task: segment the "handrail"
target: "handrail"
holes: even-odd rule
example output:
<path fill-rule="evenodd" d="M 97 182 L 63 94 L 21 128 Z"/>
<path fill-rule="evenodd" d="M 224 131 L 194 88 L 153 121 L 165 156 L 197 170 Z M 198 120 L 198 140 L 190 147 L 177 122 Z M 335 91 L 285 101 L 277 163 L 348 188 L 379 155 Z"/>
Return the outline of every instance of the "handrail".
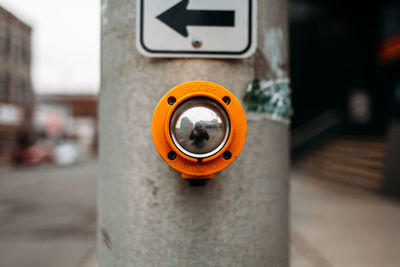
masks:
<path fill-rule="evenodd" d="M 291 137 L 291 150 L 293 151 L 317 138 L 322 134 L 333 128 L 338 125 L 341 121 L 341 116 L 339 112 L 335 109 L 331 109 L 322 113 L 313 119 L 293 130 Z"/>

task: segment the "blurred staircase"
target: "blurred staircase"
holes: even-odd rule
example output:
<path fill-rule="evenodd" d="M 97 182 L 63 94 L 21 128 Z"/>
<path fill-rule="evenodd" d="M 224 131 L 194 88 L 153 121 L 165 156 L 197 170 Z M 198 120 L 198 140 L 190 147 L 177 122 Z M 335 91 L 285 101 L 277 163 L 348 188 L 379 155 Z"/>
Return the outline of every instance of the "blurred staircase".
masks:
<path fill-rule="evenodd" d="M 295 159 L 295 167 L 305 171 L 310 175 L 322 179 L 327 179 L 352 185 L 370 189 L 378 190 L 382 189 L 383 183 L 384 162 L 385 154 L 385 139 L 382 137 L 371 137 L 340 136 L 336 137 L 332 137 L 318 143 L 308 146 L 310 147 Z"/>

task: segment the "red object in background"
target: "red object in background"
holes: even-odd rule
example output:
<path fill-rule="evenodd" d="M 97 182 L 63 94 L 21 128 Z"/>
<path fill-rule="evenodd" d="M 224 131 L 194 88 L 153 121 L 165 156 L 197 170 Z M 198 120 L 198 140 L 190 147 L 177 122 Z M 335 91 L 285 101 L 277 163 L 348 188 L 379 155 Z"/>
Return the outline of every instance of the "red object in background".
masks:
<path fill-rule="evenodd" d="M 22 165 L 36 165 L 42 163 L 48 162 L 52 162 L 54 158 L 53 156 L 52 149 L 46 145 L 42 145 L 38 144 L 39 145 L 34 145 L 29 147 L 23 148 L 17 153 L 17 162 Z"/>
<path fill-rule="evenodd" d="M 47 124 L 45 125 L 45 129 L 48 134 L 52 136 L 60 134 L 63 131 L 65 123 L 63 119 L 59 114 L 53 113 L 54 114 L 50 114 L 48 120 Z"/>
<path fill-rule="evenodd" d="M 400 34 L 398 34 L 384 41 L 378 53 L 378 56 L 381 62 L 385 64 L 388 64 L 397 60 L 400 59 Z"/>

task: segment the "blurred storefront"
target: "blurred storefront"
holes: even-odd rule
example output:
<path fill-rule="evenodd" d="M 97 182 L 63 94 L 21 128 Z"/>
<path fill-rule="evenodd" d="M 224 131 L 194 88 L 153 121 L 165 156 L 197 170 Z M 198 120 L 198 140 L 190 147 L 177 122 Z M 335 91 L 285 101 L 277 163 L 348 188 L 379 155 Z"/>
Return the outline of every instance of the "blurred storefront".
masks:
<path fill-rule="evenodd" d="M 292 147 L 295 157 L 301 165 L 319 177 L 376 190 L 384 189 L 400 195 L 400 183 L 399 164 L 391 164 L 398 161 L 400 148 L 394 146 L 399 143 L 398 129 L 399 116 L 400 74 L 400 3 L 396 1 L 339 1 L 291 0 L 290 28 L 291 32 L 291 77 L 293 92 L 294 115 L 292 126 Z"/>
<path fill-rule="evenodd" d="M 34 126 L 35 132 L 40 133 L 41 138 L 51 143 L 54 150 L 54 159 L 56 163 L 63 164 L 67 164 L 87 159 L 97 154 L 97 138 L 98 134 L 97 127 L 97 96 L 93 95 L 38 95 L 35 109 Z"/>
<path fill-rule="evenodd" d="M 381 25 L 380 43 L 378 56 L 379 60 L 379 79 L 380 89 L 383 93 L 382 102 L 385 107 L 384 119 L 381 120 L 387 124 L 387 153 L 385 169 L 385 179 L 384 190 L 386 192 L 400 196 L 400 167 L 399 163 L 400 159 L 400 4 L 397 0 L 396 2 L 389 2 L 383 5 L 380 13 Z"/>
<path fill-rule="evenodd" d="M 31 83 L 31 33 L 32 29 L 30 27 L 0 6 L 0 165 L 7 165 L 12 162 L 18 142 L 22 142 L 22 135 L 30 130 L 34 100 L 34 95 Z M 29 142 L 29 138 L 25 138 L 25 142 Z"/>

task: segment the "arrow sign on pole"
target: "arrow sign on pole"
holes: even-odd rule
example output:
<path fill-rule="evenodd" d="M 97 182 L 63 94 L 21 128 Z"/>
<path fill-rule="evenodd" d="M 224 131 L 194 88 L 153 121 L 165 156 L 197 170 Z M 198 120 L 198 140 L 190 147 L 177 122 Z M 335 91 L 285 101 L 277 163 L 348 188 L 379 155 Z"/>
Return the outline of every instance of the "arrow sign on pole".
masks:
<path fill-rule="evenodd" d="M 184 37 L 188 37 L 187 26 L 198 26 L 231 27 L 235 27 L 235 11 L 213 10 L 188 10 L 187 7 L 190 0 L 183 0 L 161 14 L 157 16 L 157 20 L 158 19 L 167 25 L 180 34 Z"/>
<path fill-rule="evenodd" d="M 136 41 L 138 52 L 147 57 L 182 57 L 189 58 L 193 57 L 206 58 L 246 58 L 255 53 L 257 46 L 257 4 L 258 0 L 136 0 L 138 6 L 136 15 L 137 19 Z"/>

